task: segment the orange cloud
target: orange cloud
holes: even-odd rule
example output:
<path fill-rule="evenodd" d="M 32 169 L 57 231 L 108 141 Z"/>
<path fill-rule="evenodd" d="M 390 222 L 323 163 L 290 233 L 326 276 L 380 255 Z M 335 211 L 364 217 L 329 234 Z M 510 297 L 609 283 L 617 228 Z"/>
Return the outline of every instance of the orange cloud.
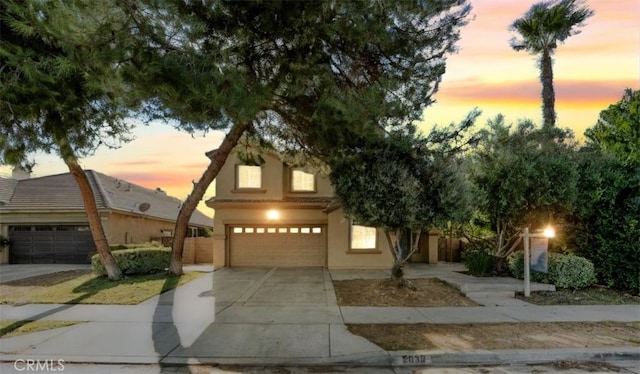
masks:
<path fill-rule="evenodd" d="M 479 106 L 501 102 L 508 106 L 515 103 L 541 105 L 541 85 L 537 81 L 493 82 L 482 83 L 476 80 L 469 81 L 451 82 L 437 94 L 436 98 L 440 101 L 464 103 L 470 103 Z M 629 86 L 630 81 L 567 81 L 559 80 L 554 83 L 557 103 L 568 102 L 587 105 L 597 103 L 612 103 L 620 99 L 625 88 Z"/>
<path fill-rule="evenodd" d="M 134 169 L 129 171 L 115 171 L 109 172 L 105 171 L 105 173 L 110 175 L 147 188 L 154 189 L 158 187 L 163 189 L 170 188 L 177 188 L 182 189 L 186 186 L 189 187 L 191 183 L 191 178 L 183 173 L 169 172 L 149 172 L 137 171 Z"/>

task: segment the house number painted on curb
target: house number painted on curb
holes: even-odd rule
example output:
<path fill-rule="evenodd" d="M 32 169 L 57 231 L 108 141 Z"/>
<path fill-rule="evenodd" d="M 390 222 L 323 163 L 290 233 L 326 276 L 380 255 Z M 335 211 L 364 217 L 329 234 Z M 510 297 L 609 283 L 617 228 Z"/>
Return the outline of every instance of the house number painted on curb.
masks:
<path fill-rule="evenodd" d="M 430 361 L 429 356 L 425 355 L 404 355 L 403 354 L 402 359 L 403 364 L 423 364 L 430 363 Z"/>

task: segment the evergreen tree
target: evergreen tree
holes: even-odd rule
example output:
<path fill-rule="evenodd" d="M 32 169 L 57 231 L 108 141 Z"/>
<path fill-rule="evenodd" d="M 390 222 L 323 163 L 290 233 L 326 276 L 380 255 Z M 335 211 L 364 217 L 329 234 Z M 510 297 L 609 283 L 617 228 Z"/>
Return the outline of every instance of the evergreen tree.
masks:
<path fill-rule="evenodd" d="M 473 153 L 472 180 L 478 191 L 480 214 L 488 218 L 488 226 L 494 234 L 491 240 L 490 252 L 494 257 L 505 258 L 513 248 L 523 227 L 539 227 L 549 224 L 552 220 L 557 223 L 573 210 L 577 192 L 576 186 L 578 174 L 574 157 L 574 144 L 569 130 L 536 128 L 530 120 L 520 121 L 515 128 L 504 123 L 504 118 L 500 115 L 488 123 L 488 128 L 480 132 L 480 138 L 477 149 Z"/>
<path fill-rule="evenodd" d="M 124 120 L 128 113 L 126 86 L 120 78 L 117 64 L 125 59 L 124 51 L 126 15 L 109 1 L 76 1 L 54 2 L 6 0 L 0 6 L 0 100 L 0 163 L 11 165 L 21 165 L 29 169 L 33 165 L 28 156 L 34 152 L 57 153 L 62 159 L 80 188 L 94 242 L 107 271 L 109 278 L 113 280 L 121 278 L 122 274 L 110 252 L 89 181 L 80 164 L 79 159 L 90 154 L 101 144 L 114 146 L 127 139 L 130 127 Z"/>
<path fill-rule="evenodd" d="M 470 9 L 465 0 L 425 1 L 285 1 L 199 2 L 166 0 L 143 2 L 144 6 L 132 5 L 131 13 L 139 24 L 140 33 L 132 36 L 137 44 L 136 63 L 144 71 L 131 71 L 131 76 L 150 101 L 149 112 L 179 121 L 179 128 L 190 131 L 223 130 L 227 133 L 220 147 L 208 153 L 210 163 L 183 204 L 176 223 L 170 271 L 179 274 L 182 270 L 181 258 L 189 218 L 241 136 L 248 131 L 261 132 L 316 155 L 326 157 L 335 149 L 353 146 L 386 127 L 410 122 L 420 117 L 424 108 L 431 103 L 445 69 L 445 54 L 452 52 Z"/>
<path fill-rule="evenodd" d="M 380 228 L 384 231 L 388 246 L 394 259 L 391 276 L 397 285 L 404 286 L 403 267 L 417 249 L 421 233 L 437 225 L 470 213 L 471 209 L 466 180 L 459 166 L 460 156 L 476 138 L 465 136 L 481 112 L 473 111 L 459 125 L 440 130 L 433 129 L 427 137 L 420 136 L 410 125 L 407 129 L 392 131 L 383 136 L 370 139 L 359 147 L 335 153 L 330 162 L 330 178 L 337 197 L 345 214 L 359 224 Z M 406 232 L 412 233 L 408 246 L 403 246 L 403 237 Z"/>
<path fill-rule="evenodd" d="M 611 105 L 600 113 L 597 123 L 592 127 L 585 131 L 585 135 L 589 141 L 606 152 L 613 154 L 624 163 L 630 166 L 636 166 L 640 165 L 640 90 L 634 90 L 627 88 L 624 92 L 622 99 L 617 103 Z"/>

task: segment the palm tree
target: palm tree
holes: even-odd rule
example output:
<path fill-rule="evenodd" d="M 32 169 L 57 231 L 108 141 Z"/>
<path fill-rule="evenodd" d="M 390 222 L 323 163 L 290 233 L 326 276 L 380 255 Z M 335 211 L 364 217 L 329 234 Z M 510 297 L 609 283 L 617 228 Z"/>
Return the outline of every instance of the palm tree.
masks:
<path fill-rule="evenodd" d="M 513 37 L 510 41 L 511 47 L 517 51 L 525 50 L 532 54 L 541 56 L 538 62 L 541 71 L 540 78 L 542 85 L 543 115 L 544 123 L 543 127 L 553 127 L 556 121 L 555 104 L 555 95 L 553 84 L 552 55 L 559 42 L 563 43 L 568 37 L 579 33 L 581 30 L 576 30 L 576 26 L 582 26 L 584 21 L 595 13 L 581 0 L 554 0 L 540 2 L 533 5 L 522 18 L 517 19 L 509 28 L 510 31 L 515 31 L 520 34 L 520 38 Z"/>

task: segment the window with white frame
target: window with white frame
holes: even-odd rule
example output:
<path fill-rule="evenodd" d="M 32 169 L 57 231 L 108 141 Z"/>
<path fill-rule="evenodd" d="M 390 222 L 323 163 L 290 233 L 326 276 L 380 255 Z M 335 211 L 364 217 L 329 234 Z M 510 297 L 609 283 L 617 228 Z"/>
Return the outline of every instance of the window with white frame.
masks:
<path fill-rule="evenodd" d="M 237 165 L 237 176 L 236 181 L 237 185 L 236 187 L 240 189 L 245 188 L 262 188 L 262 181 L 261 174 L 262 168 L 259 166 L 241 165 Z"/>
<path fill-rule="evenodd" d="M 291 191 L 298 192 L 311 192 L 315 191 L 315 175 L 311 173 L 306 172 L 302 169 L 292 169 L 291 176 Z"/>
<path fill-rule="evenodd" d="M 377 237 L 377 229 L 373 227 L 358 225 L 353 223 L 351 224 L 350 241 L 350 249 L 355 250 L 375 250 L 377 247 L 376 243 Z"/>

